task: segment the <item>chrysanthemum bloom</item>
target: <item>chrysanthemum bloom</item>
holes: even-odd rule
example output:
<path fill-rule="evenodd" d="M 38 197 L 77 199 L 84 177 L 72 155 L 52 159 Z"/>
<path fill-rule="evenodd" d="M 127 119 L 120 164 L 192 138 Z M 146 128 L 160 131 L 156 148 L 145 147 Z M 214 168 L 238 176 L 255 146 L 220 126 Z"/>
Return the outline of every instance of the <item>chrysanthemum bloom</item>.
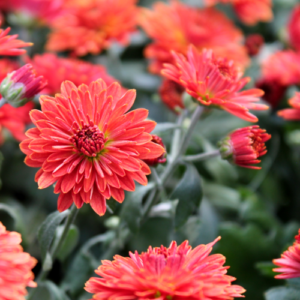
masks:
<path fill-rule="evenodd" d="M 156 166 L 157 164 L 161 164 L 165 163 L 167 159 L 166 156 L 166 152 L 159 157 L 152 159 L 145 159 L 144 162 L 150 166 Z M 152 137 L 152 142 L 161 146 L 165 149 L 165 146 L 163 142 L 162 138 L 156 135 L 151 135 Z"/>
<path fill-rule="evenodd" d="M 255 126 L 251 126 L 238 129 L 229 134 L 226 138 L 219 142 L 219 147 L 222 158 L 227 160 L 232 163 L 242 167 L 254 169 L 261 169 L 261 167 L 251 165 L 256 164 L 261 162 L 258 158 L 266 154 L 267 152 L 265 144 L 271 137 L 271 135 L 266 133 L 266 130 L 260 129 L 258 125 L 253 125 Z"/>
<path fill-rule="evenodd" d="M 1 101 L 5 101 L 15 107 L 18 107 L 23 105 L 36 95 L 42 90 L 43 90 L 47 83 L 43 76 L 36 76 L 35 72 L 30 64 L 27 64 L 19 69 L 8 74 L 5 79 L 1 82 L 0 87 L 0 92 L 3 98 Z"/>
<path fill-rule="evenodd" d="M 283 109 L 277 112 L 278 115 L 286 120 L 300 120 L 300 92 L 296 93 L 294 97 L 289 100 L 289 104 L 292 108 Z"/>
<path fill-rule="evenodd" d="M 209 6 L 214 5 L 218 3 L 231 3 L 237 15 L 241 20 L 243 22 L 248 25 L 255 25 L 258 21 L 268 22 L 273 19 L 272 6 L 272 0 L 204 0 L 205 4 Z"/>
<path fill-rule="evenodd" d="M 161 156 L 165 151 L 163 147 L 151 142 L 152 137 L 149 133 L 154 129 L 156 122 L 145 120 L 148 114 L 147 109 L 137 109 L 126 114 L 133 104 L 135 99 L 135 90 L 130 90 L 123 94 L 119 83 L 114 83 L 108 87 L 102 79 L 92 82 L 89 86 L 82 84 L 78 88 L 71 82 L 67 81 L 62 84 L 62 93 L 55 95 L 55 98 L 47 96 L 40 96 L 42 111 L 36 110 L 31 111 L 31 119 L 37 127 L 27 131 L 28 139 L 21 143 L 21 150 L 27 155 L 25 162 L 28 166 L 41 168 L 37 173 L 35 178 L 40 189 L 48 187 L 56 182 L 54 192 L 60 194 L 58 200 L 58 211 L 64 211 L 74 202 L 79 209 L 84 203 L 89 203 L 98 215 L 103 215 L 106 210 L 106 199 L 112 197 L 119 202 L 124 201 L 124 190 L 131 191 L 135 190 L 134 180 L 143 185 L 147 184 L 147 175 L 151 173 L 147 164 L 142 159 L 152 159 Z"/>
<path fill-rule="evenodd" d="M 264 39 L 262 35 L 258 34 L 252 34 L 246 37 L 245 45 L 247 49 L 248 53 L 250 56 L 254 56 L 258 54 L 261 48 L 264 43 Z"/>
<path fill-rule="evenodd" d="M 282 100 L 288 86 L 282 85 L 278 82 L 274 80 L 270 80 L 262 78 L 263 79 L 258 80 L 255 84 L 256 87 L 264 91 L 264 95 L 262 97 L 264 100 L 274 108 L 276 108 L 281 100 Z"/>
<path fill-rule="evenodd" d="M 169 108 L 176 113 L 179 113 L 180 110 L 184 108 L 183 99 L 183 94 L 185 90 L 184 87 L 173 81 L 168 79 L 164 79 L 160 88 L 159 89 L 159 94 L 163 103 Z"/>
<path fill-rule="evenodd" d="M 5 30 L 1 29 L 0 30 L 0 55 L 7 56 L 17 56 L 22 54 L 26 52 L 26 50 L 19 48 L 27 47 L 32 45 L 32 43 L 27 43 L 21 40 L 17 40 L 18 35 L 8 35 L 10 28 L 6 28 Z"/>
<path fill-rule="evenodd" d="M 117 81 L 107 73 L 105 67 L 99 65 L 95 65 L 88 62 L 77 59 L 69 58 L 65 58 L 59 57 L 52 53 L 45 53 L 41 55 L 35 55 L 32 60 L 28 59 L 27 61 L 32 64 L 34 69 L 36 70 L 37 74 L 42 75 L 48 81 L 47 85 L 43 91 L 43 93 L 53 95 L 60 92 L 61 83 L 67 80 L 71 81 L 76 85 L 85 84 L 89 85 L 93 81 L 97 80 L 98 78 L 102 78 L 108 86 L 109 85 Z"/>
<path fill-rule="evenodd" d="M 173 58 L 170 51 L 173 50 L 186 56 L 189 45 L 192 44 L 200 51 L 206 48 L 213 49 L 217 56 L 234 60 L 240 67 L 245 68 L 249 63 L 249 59 L 246 48 L 243 44 L 243 34 L 226 15 L 212 8 L 202 9 L 191 7 L 177 1 L 173 1 L 169 4 L 165 4 L 160 2 L 155 3 L 152 10 L 146 9 L 142 9 L 139 21 L 146 33 L 155 41 L 147 47 L 145 51 L 145 56 L 151 60 L 150 71 L 156 73 L 160 72 L 164 63 L 173 63 Z"/>
<path fill-rule="evenodd" d="M 21 240 L 22 241 L 20 233 L 7 231 L 1 222 L 0 223 L 0 293 L 0 300 L 25 300 L 25 295 L 27 294 L 26 287 L 36 287 L 36 283 L 34 281 L 33 283 L 34 275 L 31 270 L 35 266 L 37 262 L 35 258 L 31 257 L 28 253 L 23 252 L 23 248 L 20 246 Z"/>
<path fill-rule="evenodd" d="M 294 246 L 291 246 L 284 252 L 283 253 L 279 259 L 274 259 L 273 262 L 276 266 L 280 266 L 277 268 L 273 269 L 274 272 L 278 272 L 282 274 L 280 274 L 275 276 L 275 278 L 279 279 L 300 278 L 300 228 L 299 230 L 299 234 L 295 237 L 295 241 L 293 245 Z"/>
<path fill-rule="evenodd" d="M 209 255 L 214 245 L 220 238 L 217 238 L 215 241 L 206 245 L 200 245 L 193 249 L 188 245 L 188 241 L 183 242 L 179 247 L 174 240 L 167 249 L 163 246 L 155 248 L 149 247 L 147 252 L 139 254 L 129 252 L 130 257 L 123 257 L 116 255 L 113 261 L 104 260 L 99 268 L 94 272 L 102 278 L 91 278 L 86 284 L 85 288 L 89 293 L 96 294 L 92 298 L 96 300 L 113 299 L 153 299 L 167 300 L 172 299 L 183 300 L 188 299 L 203 300 L 231 300 L 235 297 L 244 297 L 240 295 L 246 291 L 240 286 L 231 284 L 236 278 L 226 275 L 228 267 L 224 267 L 225 257 L 220 254 Z"/>
<path fill-rule="evenodd" d="M 289 21 L 288 27 L 289 39 L 292 46 L 298 51 L 300 51 L 300 5 L 296 5 L 298 6 L 295 6 L 292 12 L 292 14 Z"/>
<path fill-rule="evenodd" d="M 262 67 L 262 74 L 263 79 L 276 82 L 284 86 L 290 86 L 288 85 L 298 84 L 300 81 L 300 54 L 295 52 L 291 50 L 280 51 L 275 53 L 270 56 L 263 62 Z"/>
<path fill-rule="evenodd" d="M 113 41 L 117 41 L 125 46 L 129 42 L 129 34 L 136 30 L 137 18 L 137 9 L 136 4 L 137 0 L 88 0 L 79 5 L 69 8 L 53 25 L 53 31 L 50 35 L 46 48 L 51 51 L 59 51 L 72 50 L 76 55 L 81 56 L 89 53 L 96 54 L 100 53 L 103 49 L 107 49 Z"/>
<path fill-rule="evenodd" d="M 263 91 L 258 89 L 251 89 L 244 91 L 240 91 L 249 81 L 250 77 L 240 79 L 241 74 L 234 65 L 233 62 L 225 59 L 217 59 L 211 50 L 204 50 L 201 54 L 192 46 L 190 46 L 186 59 L 183 55 L 172 52 L 176 65 L 165 64 L 162 73 L 164 76 L 184 86 L 187 92 L 201 104 L 207 106 L 211 105 L 225 110 L 230 113 L 245 120 L 253 122 L 257 122 L 257 117 L 250 113 L 248 109 L 261 110 L 268 109 L 268 106 L 256 103 L 263 94 Z"/>

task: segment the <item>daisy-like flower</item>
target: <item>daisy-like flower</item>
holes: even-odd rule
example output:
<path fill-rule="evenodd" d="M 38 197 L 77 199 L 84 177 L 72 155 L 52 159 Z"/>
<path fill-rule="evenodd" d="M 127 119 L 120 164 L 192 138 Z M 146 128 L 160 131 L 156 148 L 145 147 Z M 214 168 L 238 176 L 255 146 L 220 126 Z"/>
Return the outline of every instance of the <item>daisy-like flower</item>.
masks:
<path fill-rule="evenodd" d="M 179 247 L 174 240 L 167 249 L 163 246 L 155 248 L 149 247 L 147 252 L 138 254 L 137 250 L 135 253 L 129 253 L 130 257 L 123 257 L 116 255 L 113 261 L 102 261 L 102 265 L 94 272 L 102 278 L 91 278 L 86 284 L 85 290 L 90 293 L 94 294 L 93 299 L 97 300 L 112 299 L 147 299 L 151 300 L 157 299 L 164 300 L 175 299 L 180 300 L 191 299 L 200 300 L 204 299 L 209 300 L 231 300 L 235 297 L 244 297 L 240 295 L 246 291 L 240 286 L 231 284 L 236 278 L 226 275 L 228 267 L 224 267 L 225 257 L 220 254 L 209 255 L 213 246 L 220 238 L 217 238 L 215 241 L 206 245 L 200 245 L 193 249 L 188 245 L 188 241 L 183 242 Z"/>
<path fill-rule="evenodd" d="M 184 87 L 173 81 L 168 79 L 164 79 L 160 88 L 159 89 L 159 94 L 163 103 L 171 110 L 175 112 L 175 113 L 179 113 L 184 107 L 183 100 L 183 94 L 185 90 Z"/>
<path fill-rule="evenodd" d="M 21 40 L 17 40 L 18 35 L 8 35 L 9 31 L 10 33 L 10 28 L 6 28 L 5 30 L 1 29 L 0 30 L 0 55 L 7 56 L 17 56 L 25 53 L 27 51 L 19 48 L 27 47 L 32 45 L 32 43 L 27 43 Z"/>
<path fill-rule="evenodd" d="M 35 70 L 34 70 L 31 64 L 27 64 L 19 69 L 8 74 L 5 79 L 1 82 L 0 87 L 0 92 L 2 96 L 2 100 L 10 104 L 15 107 L 22 106 L 41 91 L 45 87 L 47 83 L 43 76 L 36 76 Z"/>
<path fill-rule="evenodd" d="M 298 51 L 300 51 L 300 5 L 298 5 L 294 7 L 294 8 L 291 15 L 288 26 L 289 39 L 292 46 Z"/>
<path fill-rule="evenodd" d="M 96 213 L 103 215 L 106 210 L 106 199 L 112 197 L 119 202 L 124 201 L 124 191 L 135 191 L 135 185 L 134 180 L 143 185 L 147 184 L 147 175 L 151 173 L 147 164 L 142 159 L 153 159 L 159 157 L 165 152 L 164 148 L 152 142 L 152 137 L 149 133 L 154 129 L 156 122 L 145 120 L 148 115 L 148 109 L 139 109 L 128 112 L 135 100 L 135 90 L 130 90 L 123 94 L 120 84 L 116 83 L 107 86 L 102 79 L 92 82 L 89 86 L 82 84 L 78 88 L 71 82 L 67 81 L 62 84 L 62 94 L 56 94 L 55 98 L 47 96 L 40 96 L 42 111 L 34 110 L 30 114 L 32 120 L 36 127 L 27 131 L 28 139 L 21 143 L 21 150 L 27 155 L 25 162 L 28 166 L 40 168 L 35 177 L 40 189 L 46 188 L 56 182 L 54 192 L 60 194 L 58 200 L 58 211 L 64 211 L 74 202 L 79 209 L 84 203 L 89 203 Z"/>
<path fill-rule="evenodd" d="M 295 236 L 295 241 L 293 245 L 288 248 L 281 256 L 281 258 L 272 260 L 274 264 L 279 267 L 272 270 L 275 272 L 282 273 L 277 275 L 276 274 L 275 278 L 280 279 L 299 278 L 300 276 L 300 228 L 297 236 Z"/>
<path fill-rule="evenodd" d="M 61 51 L 72 50 L 76 55 L 81 56 L 85 55 L 89 53 L 96 54 L 100 53 L 103 49 L 107 49 L 113 41 L 117 41 L 125 46 L 129 40 L 129 34 L 136 30 L 137 18 L 137 9 L 136 4 L 137 0 L 87 0 L 80 2 L 80 6 L 75 0 L 74 6 L 71 5 L 61 17 L 55 20 L 53 27 L 53 31 L 50 35 L 46 48 L 51 51 Z"/>
<path fill-rule="evenodd" d="M 273 19 L 272 6 L 272 0 L 204 0 L 205 4 L 209 6 L 214 5 L 218 3 L 231 3 L 237 15 L 241 21 L 248 25 L 255 25 L 258 21 L 268 22 Z"/>
<path fill-rule="evenodd" d="M 34 281 L 33 283 L 34 275 L 31 270 L 35 266 L 37 262 L 35 258 L 31 257 L 28 253 L 24 252 L 20 244 L 22 240 L 20 234 L 16 232 L 11 232 L 6 230 L 2 223 L 0 222 L 0 295 L 0 300 L 25 300 L 25 295 L 27 294 L 26 287 L 36 287 L 36 283 Z"/>
<path fill-rule="evenodd" d="M 294 97 L 291 98 L 288 102 L 289 104 L 292 108 L 283 109 L 277 112 L 277 114 L 281 117 L 286 120 L 300 120 L 300 92 L 296 93 Z"/>
<path fill-rule="evenodd" d="M 300 83 L 300 54 L 295 52 L 291 50 L 284 50 L 275 53 L 270 56 L 263 62 L 262 67 L 262 74 L 263 79 L 270 81 L 274 81 L 281 85 L 286 86 Z"/>
<path fill-rule="evenodd" d="M 145 56 L 151 60 L 150 71 L 156 73 L 160 72 L 164 63 L 173 63 L 173 58 L 170 51 L 173 50 L 186 56 L 190 44 L 192 44 L 200 51 L 206 48 L 212 49 L 217 56 L 227 58 L 236 62 L 240 67 L 245 68 L 249 63 L 249 59 L 246 48 L 243 44 L 243 34 L 226 15 L 212 8 L 202 9 L 191 7 L 177 1 L 171 1 L 170 4 L 159 2 L 155 3 L 152 10 L 142 8 L 139 20 L 140 25 L 154 42 L 147 47 L 145 51 Z"/>
<path fill-rule="evenodd" d="M 95 65 L 88 62 L 77 59 L 71 58 L 65 58 L 59 57 L 52 53 L 45 53 L 41 55 L 35 55 L 32 60 L 28 59 L 27 61 L 33 65 L 33 67 L 39 75 L 42 75 L 47 81 L 47 85 L 43 91 L 43 93 L 53 95 L 60 92 L 61 83 L 67 80 L 71 81 L 76 85 L 85 84 L 89 85 L 93 81 L 97 80 L 98 78 L 102 78 L 108 86 L 109 85 L 116 81 L 113 77 L 109 75 L 104 67 L 100 65 Z"/>
<path fill-rule="evenodd" d="M 159 157 L 152 159 L 145 159 L 144 162 L 150 166 L 156 166 L 157 164 L 161 164 L 165 163 L 167 159 L 166 156 L 166 152 Z M 162 138 L 156 135 L 152 135 L 152 142 L 161 146 L 165 149 L 165 146 L 163 142 Z"/>
<path fill-rule="evenodd" d="M 263 94 L 263 91 L 258 89 L 251 89 L 244 91 L 240 91 L 249 81 L 250 77 L 240 79 L 241 74 L 231 61 L 222 58 L 217 59 L 211 50 L 204 50 L 201 54 L 191 45 L 186 58 L 181 54 L 172 52 L 175 61 L 175 65 L 165 64 L 162 73 L 164 76 L 184 86 L 187 92 L 201 104 L 207 106 L 211 105 L 222 109 L 236 116 L 248 121 L 257 122 L 257 117 L 250 113 L 248 109 L 259 110 L 263 110 L 268 109 L 268 106 L 256 103 Z"/>
<path fill-rule="evenodd" d="M 261 167 L 251 165 L 256 164 L 261 162 L 258 158 L 266 154 L 267 152 L 265 144 L 272 136 L 265 131 L 267 130 L 260 129 L 258 125 L 253 125 L 255 126 L 251 126 L 238 129 L 229 134 L 226 138 L 219 142 L 219 147 L 222 158 L 227 160 L 232 163 L 242 167 L 254 169 L 261 169 Z"/>

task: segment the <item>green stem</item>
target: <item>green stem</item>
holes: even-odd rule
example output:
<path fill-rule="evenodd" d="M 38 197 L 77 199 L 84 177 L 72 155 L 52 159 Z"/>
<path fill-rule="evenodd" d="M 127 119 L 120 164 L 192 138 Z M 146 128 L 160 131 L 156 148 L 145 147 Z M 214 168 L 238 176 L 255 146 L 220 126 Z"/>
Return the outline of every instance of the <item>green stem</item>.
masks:
<path fill-rule="evenodd" d="M 182 160 L 186 162 L 196 162 L 205 160 L 211 158 L 219 156 L 220 154 L 219 150 L 214 150 L 216 151 L 213 151 L 196 155 L 191 155 L 182 157 Z"/>
<path fill-rule="evenodd" d="M 163 198 L 161 199 L 167 199 L 167 195 L 163 185 L 160 178 L 159 177 L 157 173 L 155 168 L 152 167 L 151 170 L 151 174 L 152 172 L 153 177 L 158 189 L 159 189 L 161 197 Z"/>

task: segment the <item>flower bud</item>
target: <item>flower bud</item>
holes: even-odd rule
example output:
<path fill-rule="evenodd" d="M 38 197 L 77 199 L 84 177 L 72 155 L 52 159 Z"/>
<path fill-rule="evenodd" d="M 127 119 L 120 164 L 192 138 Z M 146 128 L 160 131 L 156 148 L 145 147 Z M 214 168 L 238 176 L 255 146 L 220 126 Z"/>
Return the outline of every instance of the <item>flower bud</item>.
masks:
<path fill-rule="evenodd" d="M 267 134 L 266 130 L 260 129 L 258 125 L 257 125 L 247 127 L 238 129 L 234 131 L 225 138 L 219 142 L 219 148 L 222 158 L 227 160 L 230 162 L 239 166 L 254 169 L 260 169 L 261 167 L 251 165 L 255 164 L 260 163 L 259 157 L 267 153 L 265 142 L 271 138 L 271 135 Z"/>
<path fill-rule="evenodd" d="M 258 54 L 260 50 L 264 43 L 264 38 L 259 34 L 252 34 L 247 37 L 245 42 L 245 46 L 249 55 L 252 56 L 254 56 Z"/>
<path fill-rule="evenodd" d="M 161 164 L 166 162 L 166 152 L 159 157 L 154 159 L 145 159 L 144 162 L 150 166 L 156 166 L 157 164 Z M 152 139 L 151 141 L 165 148 L 165 146 L 162 140 L 159 136 L 153 135 L 152 134 Z"/>
<path fill-rule="evenodd" d="M 2 102 L 6 102 L 15 107 L 18 107 L 23 105 L 36 95 L 46 86 L 47 82 L 43 76 L 36 76 L 35 72 L 30 64 L 27 64 L 19 69 L 8 74 L 3 80 L 0 85 L 0 93 L 3 97 Z"/>

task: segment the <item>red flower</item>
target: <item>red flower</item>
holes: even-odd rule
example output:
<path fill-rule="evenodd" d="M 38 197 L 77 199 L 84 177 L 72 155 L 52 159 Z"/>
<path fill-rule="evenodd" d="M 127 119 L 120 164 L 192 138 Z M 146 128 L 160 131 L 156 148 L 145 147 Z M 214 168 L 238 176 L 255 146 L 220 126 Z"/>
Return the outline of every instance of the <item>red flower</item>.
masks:
<path fill-rule="evenodd" d="M 261 48 L 264 43 L 264 39 L 262 35 L 258 34 L 252 34 L 246 37 L 245 45 L 247 49 L 248 53 L 250 56 L 254 56 L 258 54 Z"/>
<path fill-rule="evenodd" d="M 156 166 L 157 164 L 161 164 L 165 163 L 167 159 L 166 158 L 166 152 L 159 157 L 151 159 L 145 159 L 144 162 L 150 166 Z M 162 140 L 163 139 L 156 135 L 154 135 L 152 133 L 152 142 L 161 146 L 165 149 L 165 146 Z"/>
<path fill-rule="evenodd" d="M 83 83 L 89 85 L 93 81 L 99 78 L 103 79 L 107 85 L 109 85 L 117 81 L 107 73 L 105 67 L 99 65 L 95 65 L 78 59 L 66 58 L 59 57 L 52 53 L 45 53 L 41 55 L 35 55 L 32 60 L 28 59 L 28 62 L 32 64 L 37 73 L 43 76 L 48 81 L 47 85 L 43 91 L 43 93 L 53 95 L 60 92 L 61 84 L 62 82 L 67 80 L 72 81 L 75 85 L 79 85 Z"/>
<path fill-rule="evenodd" d="M 253 114 L 249 113 L 249 109 L 260 110 L 268 109 L 268 106 L 254 103 L 259 101 L 259 97 L 263 95 L 263 91 L 258 89 L 252 89 L 245 91 L 239 91 L 249 82 L 250 78 L 246 78 L 240 79 L 240 75 L 232 62 L 225 59 L 219 59 L 215 58 L 211 50 L 204 50 L 201 54 L 192 46 L 188 50 L 187 59 L 181 54 L 172 52 L 176 65 L 165 64 L 162 74 L 166 77 L 185 87 L 187 93 L 199 101 L 203 105 L 207 106 L 212 105 L 225 110 L 234 115 L 248 121 L 256 122 L 257 118 Z"/>
<path fill-rule="evenodd" d="M 274 272 L 278 272 L 283 274 L 276 275 L 275 278 L 279 279 L 283 279 L 296 278 L 300 277 L 300 228 L 299 230 L 299 234 L 295 237 L 296 241 L 294 242 L 293 246 L 291 246 L 284 252 L 283 253 L 279 259 L 274 259 L 273 262 L 276 266 L 280 266 L 277 268 L 273 269 Z"/>
<path fill-rule="evenodd" d="M 298 6 L 295 6 L 292 12 L 288 26 L 288 30 L 290 42 L 293 47 L 298 51 L 300 51 L 300 5 L 296 5 Z"/>
<path fill-rule="evenodd" d="M 164 79 L 160 88 L 159 89 L 159 94 L 163 103 L 176 113 L 177 113 L 182 109 L 184 108 L 183 100 L 182 98 L 185 90 L 182 86 L 177 83 L 173 81 L 168 79 Z"/>
<path fill-rule="evenodd" d="M 247 168 L 256 169 L 261 169 L 261 167 L 251 166 L 253 164 L 257 164 L 261 162 L 258 158 L 266 154 L 267 152 L 265 144 L 271 137 L 271 135 L 267 134 L 266 130 L 260 129 L 258 125 L 241 128 L 234 131 L 227 137 L 219 143 L 219 147 L 222 158 L 227 160 L 236 165 Z"/>
<path fill-rule="evenodd" d="M 136 25 L 137 9 L 136 5 L 137 0 L 87 0 L 79 3 L 75 2 L 69 5 L 67 10 L 61 17 L 57 19 L 53 25 L 53 31 L 50 35 L 46 48 L 51 51 L 59 51 L 72 50 L 76 55 L 81 56 L 85 55 L 89 53 L 96 54 L 100 53 L 104 49 L 109 48 L 110 44 L 115 40 L 123 44 L 127 44 L 128 40 L 129 34 L 135 31 Z"/>
<path fill-rule="evenodd" d="M 33 282 L 34 276 L 31 270 L 36 265 L 37 261 L 27 253 L 23 252 L 23 248 L 20 246 L 21 240 L 22 241 L 20 233 L 7 231 L 1 222 L 0 223 L 0 295 L 0 300 L 25 300 L 25 295 L 27 294 L 26 287 L 36 287 L 36 283 Z"/>
<path fill-rule="evenodd" d="M 22 54 L 26 52 L 26 50 L 22 49 L 18 49 L 20 48 L 27 47 L 32 45 L 32 43 L 27 43 L 23 41 L 15 39 L 19 36 L 17 35 L 8 35 L 10 28 L 6 28 L 5 30 L 1 29 L 0 30 L 0 55 L 9 56 L 17 56 Z"/>
<path fill-rule="evenodd" d="M 16 107 L 23 105 L 40 92 L 45 87 L 47 83 L 43 76 L 36 76 L 35 72 L 30 64 L 27 64 L 19 69 L 8 74 L 5 79 L 1 82 L 0 87 L 0 92 L 5 101 Z"/>
<path fill-rule="evenodd" d="M 234 60 L 240 67 L 245 68 L 249 63 L 249 59 L 246 49 L 243 44 L 243 34 L 226 15 L 212 8 L 204 9 L 193 8 L 183 4 L 178 1 L 173 1 L 169 4 L 165 4 L 160 2 L 155 3 L 152 11 L 147 9 L 142 9 L 142 13 L 140 17 L 140 24 L 145 32 L 155 41 L 147 47 L 144 55 L 151 60 L 150 71 L 158 74 L 162 68 L 164 63 L 173 63 L 173 58 L 170 51 L 173 50 L 186 56 L 190 44 L 193 44 L 200 52 L 205 48 L 211 48 L 217 56 Z"/>
<path fill-rule="evenodd" d="M 275 81 L 281 85 L 286 86 L 296 84 L 300 82 L 300 54 L 297 53 L 291 50 L 280 51 L 275 53 L 270 56 L 264 61 L 262 65 L 262 69 L 263 79 L 270 81 Z"/>
<path fill-rule="evenodd" d="M 283 118 L 287 120 L 300 120 L 300 92 L 296 93 L 294 97 L 289 100 L 289 104 L 292 108 L 283 109 L 277 112 L 278 115 Z"/>
<path fill-rule="evenodd" d="M 145 120 L 149 112 L 145 109 L 137 109 L 126 114 L 133 104 L 135 99 L 135 91 L 131 90 L 123 94 L 119 83 L 114 83 L 108 87 L 102 79 L 92 82 L 89 86 L 82 84 L 77 88 L 73 83 L 67 81 L 62 84 L 62 94 L 57 94 L 55 98 L 47 96 L 40 96 L 42 111 L 36 110 L 31 111 L 31 118 L 36 127 L 27 131 L 28 139 L 21 143 L 21 150 L 27 155 L 25 162 L 28 166 L 41 168 L 37 173 L 35 178 L 38 183 L 40 189 L 48 187 L 56 182 L 54 192 L 60 194 L 58 200 L 58 211 L 64 211 L 74 202 L 79 209 L 84 203 L 90 203 L 92 207 L 100 216 L 106 212 L 106 199 L 112 197 L 119 202 L 124 201 L 124 190 L 135 191 L 135 180 L 143 185 L 147 185 L 147 176 L 150 172 L 149 167 L 142 160 L 159 157 L 166 151 L 160 146 L 151 142 L 152 137 L 149 133 L 154 129 L 156 122 Z"/>
<path fill-rule="evenodd" d="M 193 249 L 188 245 L 188 241 L 183 242 L 179 247 L 174 240 L 168 248 L 164 247 L 156 248 L 149 247 L 146 253 L 129 253 L 130 257 L 123 257 L 116 255 L 113 261 L 104 260 L 99 268 L 95 272 L 102 278 L 91 278 L 86 284 L 85 289 L 90 293 L 96 294 L 92 298 L 96 300 L 107 299 L 147 299 L 152 300 L 156 299 L 165 300 L 172 299 L 183 300 L 187 299 L 226 300 L 230 300 L 234 297 L 244 297 L 241 295 L 245 290 L 240 286 L 231 284 L 236 278 L 226 275 L 228 267 L 224 267 L 225 257 L 220 254 L 209 255 L 213 246 L 220 238 L 218 238 L 213 242 L 206 245 L 200 245 Z"/>

